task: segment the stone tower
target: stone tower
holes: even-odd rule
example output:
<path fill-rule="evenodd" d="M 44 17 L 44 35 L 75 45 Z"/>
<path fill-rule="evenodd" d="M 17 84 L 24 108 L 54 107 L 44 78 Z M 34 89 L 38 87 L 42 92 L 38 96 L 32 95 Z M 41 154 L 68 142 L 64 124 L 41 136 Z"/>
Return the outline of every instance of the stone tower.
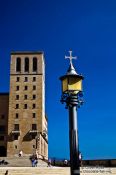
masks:
<path fill-rule="evenodd" d="M 45 115 L 45 69 L 44 56 L 43 52 L 12 52 L 11 55 L 10 79 L 9 107 L 8 128 L 7 156 L 14 156 L 18 155 L 21 150 L 25 156 L 28 155 L 28 156 L 34 153 L 37 151 L 40 157 L 48 158 L 48 148 L 47 125 L 47 119 Z"/>

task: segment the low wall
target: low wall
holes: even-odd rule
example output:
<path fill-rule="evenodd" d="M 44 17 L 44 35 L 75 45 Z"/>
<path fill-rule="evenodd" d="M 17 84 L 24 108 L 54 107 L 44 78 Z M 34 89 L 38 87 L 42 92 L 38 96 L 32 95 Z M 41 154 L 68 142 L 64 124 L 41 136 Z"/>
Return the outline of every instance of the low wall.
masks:
<path fill-rule="evenodd" d="M 98 166 L 111 167 L 116 167 L 116 159 L 104 159 L 102 160 L 84 160 L 82 161 L 82 165 L 89 166 Z"/>
<path fill-rule="evenodd" d="M 96 166 L 111 167 L 116 167 L 116 159 L 100 159 L 98 160 L 82 160 L 82 161 L 81 165 L 84 166 Z M 52 165 L 55 166 L 70 166 L 70 163 L 69 160 L 67 165 L 65 164 L 64 163 L 64 159 L 60 160 L 56 158 L 52 159 Z"/>

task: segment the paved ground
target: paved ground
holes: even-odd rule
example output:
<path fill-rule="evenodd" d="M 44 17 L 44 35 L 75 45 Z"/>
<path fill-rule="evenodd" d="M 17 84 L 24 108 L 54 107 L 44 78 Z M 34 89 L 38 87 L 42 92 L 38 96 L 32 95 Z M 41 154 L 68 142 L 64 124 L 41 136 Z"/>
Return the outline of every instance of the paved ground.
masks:
<path fill-rule="evenodd" d="M 33 167 L 35 168 L 29 167 L 0 167 L 0 175 L 5 175 L 6 170 L 10 171 L 8 175 L 70 175 L 70 169 L 65 167 L 64 168 L 58 167 Z M 116 175 L 116 168 L 111 168 L 95 167 L 83 167 L 82 169 L 81 167 L 80 173 L 81 171 L 80 175 Z"/>

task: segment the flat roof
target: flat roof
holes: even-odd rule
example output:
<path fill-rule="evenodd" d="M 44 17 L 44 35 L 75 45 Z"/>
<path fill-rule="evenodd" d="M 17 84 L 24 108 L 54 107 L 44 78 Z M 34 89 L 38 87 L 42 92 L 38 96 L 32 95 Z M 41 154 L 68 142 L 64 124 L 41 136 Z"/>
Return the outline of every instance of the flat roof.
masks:
<path fill-rule="evenodd" d="M 42 51 L 11 51 L 11 55 L 15 55 L 20 54 L 18 55 L 29 54 L 44 54 L 44 52 Z"/>

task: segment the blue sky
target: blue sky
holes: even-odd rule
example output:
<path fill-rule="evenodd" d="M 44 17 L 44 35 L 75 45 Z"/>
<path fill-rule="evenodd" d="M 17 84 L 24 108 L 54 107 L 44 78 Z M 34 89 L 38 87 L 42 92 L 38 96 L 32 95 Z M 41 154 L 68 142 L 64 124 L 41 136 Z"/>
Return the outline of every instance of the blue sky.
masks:
<path fill-rule="evenodd" d="M 85 78 L 83 84 L 85 104 L 78 110 L 79 143 L 82 154 L 85 159 L 110 158 L 116 158 L 116 129 L 115 125 L 116 121 L 116 104 L 115 100 L 116 96 L 116 30 L 116 0 L 48 0 L 50 1 L 42 0 L 5 0 L 0 2 L 0 92 L 9 92 L 10 51 L 14 51 L 35 50 L 44 51 L 46 64 L 46 110 L 49 120 L 49 156 L 62 158 L 69 157 L 68 118 L 68 112 L 65 108 L 65 106 L 60 103 L 61 91 L 61 85 L 59 79 L 60 76 L 65 74 L 69 65 L 69 61 L 64 59 L 64 55 L 68 55 L 68 50 L 73 49 L 73 56 L 78 56 L 78 59 L 73 61 L 78 73 L 82 73 Z"/>

